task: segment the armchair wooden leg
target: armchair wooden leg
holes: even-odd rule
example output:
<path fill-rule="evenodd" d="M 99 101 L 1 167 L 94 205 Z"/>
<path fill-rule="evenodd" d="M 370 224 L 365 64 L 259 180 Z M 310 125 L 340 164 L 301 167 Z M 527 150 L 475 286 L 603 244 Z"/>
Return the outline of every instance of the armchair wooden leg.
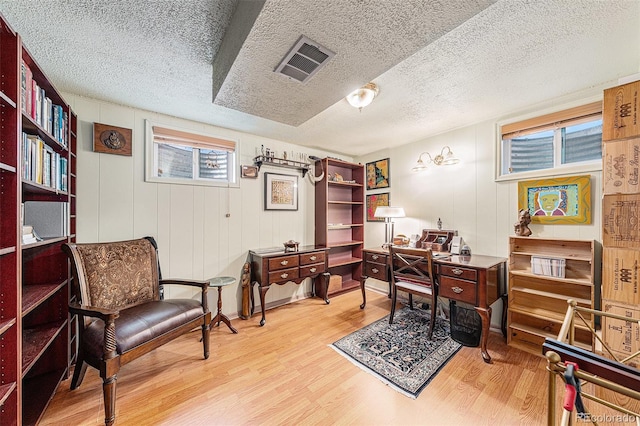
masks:
<path fill-rule="evenodd" d="M 110 426 L 114 424 L 115 420 L 115 412 L 116 390 L 117 375 L 109 377 L 103 379 L 103 393 L 105 408 L 105 425 Z"/>
<path fill-rule="evenodd" d="M 428 339 L 431 340 L 436 320 L 437 308 L 437 295 L 436 297 L 432 297 L 431 304 L 431 318 L 430 322 L 428 335 Z"/>
<path fill-rule="evenodd" d="M 84 361 L 84 356 L 79 352 L 76 363 L 70 387 L 71 390 L 75 390 L 82 382 L 85 375 L 87 369 L 87 365 Z"/>
<path fill-rule="evenodd" d="M 408 296 L 409 306 L 410 310 L 413 310 L 414 308 L 413 304 L 413 300 L 412 293 L 409 293 Z"/>
<path fill-rule="evenodd" d="M 210 325 L 205 322 L 206 323 L 202 325 L 202 338 L 204 355 L 204 359 L 208 359 L 210 352 Z"/>
<path fill-rule="evenodd" d="M 393 286 L 391 294 L 391 310 L 389 320 L 389 324 L 392 324 L 395 312 L 396 306 L 397 289 Z"/>

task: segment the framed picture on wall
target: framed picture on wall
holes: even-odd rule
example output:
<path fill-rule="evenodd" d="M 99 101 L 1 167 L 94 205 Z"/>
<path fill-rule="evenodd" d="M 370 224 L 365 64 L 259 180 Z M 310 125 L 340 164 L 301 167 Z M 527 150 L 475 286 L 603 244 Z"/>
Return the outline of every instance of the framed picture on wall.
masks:
<path fill-rule="evenodd" d="M 388 188 L 390 187 L 389 178 L 389 158 L 384 159 L 371 162 L 366 164 L 366 174 L 367 190 L 375 189 Z"/>
<path fill-rule="evenodd" d="M 265 173 L 265 210 L 298 210 L 298 177 L 294 175 L 286 175 L 271 173 Z"/>
<path fill-rule="evenodd" d="M 518 182 L 518 209 L 525 209 L 529 211 L 532 223 L 549 224 L 591 224 L 591 194 L 590 175 L 576 176 L 524 181 Z"/>
<path fill-rule="evenodd" d="M 366 195 L 367 221 L 370 222 L 384 222 L 384 218 L 378 218 L 374 217 L 375 211 L 378 206 L 389 206 L 390 200 L 390 193 L 386 192 L 388 193 L 383 193 Z"/>

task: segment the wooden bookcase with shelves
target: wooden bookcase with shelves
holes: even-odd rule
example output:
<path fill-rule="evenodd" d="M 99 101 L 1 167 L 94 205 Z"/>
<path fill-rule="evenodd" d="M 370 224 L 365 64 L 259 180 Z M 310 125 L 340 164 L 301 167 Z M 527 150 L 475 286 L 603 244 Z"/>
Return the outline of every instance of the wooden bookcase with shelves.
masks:
<path fill-rule="evenodd" d="M 329 271 L 332 276 L 340 276 L 339 280 L 330 280 L 328 295 L 336 294 L 357 288 L 359 288 L 362 271 L 362 254 L 364 239 L 364 182 L 365 174 L 363 165 L 346 162 L 336 159 L 326 158 L 316 163 L 316 175 L 325 172 L 324 179 L 316 185 L 316 192 L 315 241 L 316 245 L 329 248 L 328 255 L 328 263 Z M 316 289 L 317 294 L 324 298 L 324 289 Z"/>
<path fill-rule="evenodd" d="M 567 300 L 574 299 L 581 306 L 595 309 L 595 285 L 594 268 L 596 252 L 596 243 L 592 240 L 566 240 L 529 237 L 509 237 L 509 298 L 507 318 L 508 344 L 537 355 L 542 355 L 542 344 L 545 338 L 557 338 L 568 307 Z M 559 264 L 564 260 L 564 277 L 538 274 L 532 273 L 532 258 L 541 259 L 554 259 L 554 264 Z M 576 323 L 575 339 L 578 345 L 591 351 L 593 343 L 591 333 L 587 328 Z M 587 317 L 593 328 L 595 319 Z"/>
<path fill-rule="evenodd" d="M 0 280 L 0 424 L 17 424 L 32 425 L 38 422 L 61 381 L 68 376 L 69 367 L 75 356 L 75 328 L 69 325 L 76 321 L 69 317 L 70 283 L 69 263 L 61 249 L 62 243 L 75 240 L 75 181 L 76 117 L 24 46 L 19 38 L 0 14 Z M 63 212 L 64 226 L 59 234 L 36 240 L 23 240 L 24 208 L 30 202 L 57 203 Z M 32 154 L 28 146 L 35 147 Z"/>

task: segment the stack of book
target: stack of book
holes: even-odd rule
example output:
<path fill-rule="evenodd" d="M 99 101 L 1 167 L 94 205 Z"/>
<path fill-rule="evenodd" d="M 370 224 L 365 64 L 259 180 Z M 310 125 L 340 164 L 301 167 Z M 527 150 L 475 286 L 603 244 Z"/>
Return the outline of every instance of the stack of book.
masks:
<path fill-rule="evenodd" d="M 25 244 L 29 244 L 37 242 L 42 240 L 34 230 L 32 226 L 23 226 L 22 229 L 22 243 Z"/>
<path fill-rule="evenodd" d="M 533 274 L 540 275 L 562 278 L 565 278 L 565 270 L 566 260 L 563 258 L 541 257 L 535 256 L 531 256 L 531 269 Z"/>
<path fill-rule="evenodd" d="M 67 159 L 61 155 L 43 141 L 40 137 L 23 133 L 22 136 L 22 174 L 24 179 L 39 184 L 64 192 L 68 191 L 67 176 Z"/>

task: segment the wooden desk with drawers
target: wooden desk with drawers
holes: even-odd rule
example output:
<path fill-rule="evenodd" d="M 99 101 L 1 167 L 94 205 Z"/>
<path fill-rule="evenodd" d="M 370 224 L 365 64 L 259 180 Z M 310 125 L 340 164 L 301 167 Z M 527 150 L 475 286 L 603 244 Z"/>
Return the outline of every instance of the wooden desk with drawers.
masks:
<path fill-rule="evenodd" d="M 256 283 L 259 287 L 262 316 L 260 323 L 262 327 L 265 323 L 265 295 L 272 284 L 282 285 L 288 282 L 293 282 L 299 284 L 306 278 L 313 278 L 312 295 L 314 295 L 316 286 L 324 291 L 317 292 L 324 295 L 325 303 L 330 303 L 326 295 L 329 282 L 329 277 L 327 261 L 327 254 L 328 248 L 311 246 L 304 246 L 293 252 L 286 252 L 282 249 L 276 248 L 253 250 L 249 252 L 251 267 L 251 289 L 250 293 L 251 303 L 251 315 L 253 315 L 255 305 L 253 293 L 253 288 Z"/>
<path fill-rule="evenodd" d="M 434 261 L 439 289 L 439 296 L 473 305 L 480 316 L 482 323 L 481 354 L 485 362 L 490 363 L 492 359 L 486 349 L 492 309 L 490 305 L 500 298 L 505 302 L 506 296 L 506 258 L 481 255 L 464 256 L 450 255 L 445 257 L 434 257 Z M 390 282 L 389 254 L 386 249 L 363 249 L 363 273 L 360 285 L 363 296 L 362 308 L 366 307 L 365 282 L 368 277 Z M 507 306 L 503 306 L 505 313 Z M 505 333 L 503 320 L 503 334 Z"/>

